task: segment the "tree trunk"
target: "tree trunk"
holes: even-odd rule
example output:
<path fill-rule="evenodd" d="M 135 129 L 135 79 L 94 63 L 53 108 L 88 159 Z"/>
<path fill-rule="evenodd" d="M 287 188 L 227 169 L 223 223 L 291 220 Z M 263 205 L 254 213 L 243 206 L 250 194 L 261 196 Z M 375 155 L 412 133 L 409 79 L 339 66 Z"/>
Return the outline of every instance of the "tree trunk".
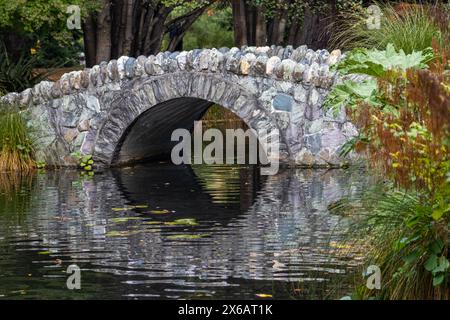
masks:
<path fill-rule="evenodd" d="M 245 0 L 232 0 L 233 23 L 234 27 L 234 33 L 235 45 L 238 47 L 248 44 L 247 37 L 247 27 L 245 7 Z"/>
<path fill-rule="evenodd" d="M 133 12 L 134 0 L 126 0 L 125 13 L 125 23 L 124 34 L 123 45 L 122 54 L 125 55 L 130 55 L 131 51 L 131 47 L 133 39 Z"/>
<path fill-rule="evenodd" d="M 207 7 L 201 7 L 185 15 L 179 17 L 169 22 L 166 27 L 166 32 L 170 32 L 176 30 L 176 31 L 170 39 L 167 50 L 170 51 L 176 51 L 180 43 L 188 29 L 189 29 L 196 20 L 198 18 L 202 15 L 206 8 Z"/>
<path fill-rule="evenodd" d="M 288 45 L 291 45 L 295 47 L 299 46 L 299 45 L 296 41 L 297 36 L 300 31 L 299 29 L 300 27 L 297 19 L 295 19 L 291 24 L 289 28 L 289 30 L 287 42 Z"/>
<path fill-rule="evenodd" d="M 250 4 L 246 4 L 245 7 L 246 26 L 247 32 L 247 44 L 245 45 L 254 46 L 255 44 L 255 21 L 256 23 L 255 16 L 255 8 L 254 6 Z"/>
<path fill-rule="evenodd" d="M 96 62 L 109 61 L 111 57 L 111 2 L 108 0 L 104 0 L 103 7 L 98 16 L 97 21 L 96 44 Z"/>
<path fill-rule="evenodd" d="M 83 24 L 84 42 L 85 59 L 87 67 L 91 67 L 96 64 L 96 33 L 95 18 L 91 15 L 86 18 Z"/>
<path fill-rule="evenodd" d="M 275 35 L 276 35 L 274 39 L 276 45 L 281 45 L 285 42 L 284 41 L 285 32 L 288 20 L 288 10 L 283 10 L 281 14 L 277 30 L 274 31 L 276 32 Z"/>
<path fill-rule="evenodd" d="M 167 23 L 169 15 L 178 5 L 166 6 L 164 1 L 158 0 L 103 0 L 103 6 L 100 12 L 92 12 L 83 23 L 85 51 L 87 67 L 124 55 L 133 56 L 155 54 L 160 51 L 164 34 L 168 32 L 168 26 L 175 22 L 179 23 L 181 32 L 169 44 L 169 50 L 177 47 L 187 30 L 194 22 L 214 0 L 207 2 L 200 8 L 195 9 Z"/>
<path fill-rule="evenodd" d="M 258 46 L 265 46 L 267 42 L 267 38 L 266 21 L 263 9 L 259 6 L 256 8 L 256 12 L 255 41 L 255 45 Z"/>
<path fill-rule="evenodd" d="M 318 49 L 326 48 L 328 44 L 331 35 L 330 24 L 335 17 L 337 13 L 336 5 L 335 1 L 332 1 L 328 10 L 324 12 L 317 12 L 308 7 L 305 10 L 303 24 L 300 32 L 296 42 L 300 44 L 305 44 L 315 50 Z"/>
<path fill-rule="evenodd" d="M 273 45 L 276 44 L 277 32 L 277 31 L 279 28 L 280 19 L 279 18 L 277 13 L 273 18 L 271 22 L 269 23 L 268 42 L 269 45 Z"/>

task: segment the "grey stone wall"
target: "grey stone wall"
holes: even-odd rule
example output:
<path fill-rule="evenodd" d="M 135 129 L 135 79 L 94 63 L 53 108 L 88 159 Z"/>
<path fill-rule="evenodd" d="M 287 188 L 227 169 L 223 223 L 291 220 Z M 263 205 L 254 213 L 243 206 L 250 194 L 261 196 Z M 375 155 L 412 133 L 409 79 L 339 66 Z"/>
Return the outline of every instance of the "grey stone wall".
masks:
<path fill-rule="evenodd" d="M 341 51 L 312 50 L 305 47 L 273 47 L 254 47 L 210 49 L 198 49 L 187 52 L 163 52 L 155 56 L 125 57 L 101 63 L 92 68 L 65 74 L 56 82 L 43 81 L 34 87 L 19 93 L 12 93 L 0 98 L 4 101 L 17 104 L 26 118 L 36 140 L 38 158 L 50 165 L 61 166 L 77 165 L 70 153 L 77 151 L 92 155 L 97 165 L 110 165 L 118 153 L 123 139 L 131 125 L 144 114 L 152 113 L 151 108 L 169 101 L 175 101 L 160 121 L 170 121 L 174 127 L 179 119 L 180 127 L 194 114 L 185 107 L 186 112 L 181 112 L 179 107 L 195 98 L 202 104 L 206 101 L 218 104 L 234 112 L 253 129 L 279 129 L 281 142 L 281 162 L 309 166 L 338 166 L 355 160 L 355 154 L 345 159 L 339 157 L 339 149 L 349 139 L 358 133 L 355 128 L 347 119 L 344 110 L 337 117 L 330 112 L 325 113 L 322 106 L 331 87 L 340 80 L 329 68 L 342 58 Z M 149 134 L 152 128 L 147 125 Z"/>

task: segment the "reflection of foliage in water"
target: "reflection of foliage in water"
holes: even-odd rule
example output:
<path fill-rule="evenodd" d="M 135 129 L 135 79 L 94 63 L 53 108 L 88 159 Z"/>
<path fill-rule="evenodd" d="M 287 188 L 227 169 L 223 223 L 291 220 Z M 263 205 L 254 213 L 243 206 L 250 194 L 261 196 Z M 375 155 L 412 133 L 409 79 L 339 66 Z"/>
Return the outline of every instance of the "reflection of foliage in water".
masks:
<path fill-rule="evenodd" d="M 347 174 L 340 171 L 315 171 L 299 170 L 282 172 L 276 176 L 264 177 L 265 181 L 258 186 L 258 175 L 245 166 L 240 171 L 224 169 L 218 174 L 212 168 L 193 168 L 202 171 L 196 181 L 190 168 L 182 169 L 160 165 L 147 168 L 120 169 L 120 182 L 106 171 L 87 179 L 80 179 L 77 171 L 57 171 L 37 176 L 35 190 L 25 223 L 10 226 L 11 234 L 3 234 L 3 248 L 8 252 L 0 256 L 0 270 L 8 275 L 0 279 L 0 288 L 6 296 L 54 298 L 60 292 L 62 297 L 82 297 L 65 289 L 65 278 L 60 274 L 69 263 L 77 263 L 83 270 L 82 292 L 87 297 L 122 298 L 128 293 L 164 297 L 173 296 L 174 292 L 165 289 L 190 289 L 192 293 L 177 293 L 181 297 L 229 297 L 237 295 L 253 299 L 258 294 L 271 294 L 275 298 L 287 297 L 302 298 L 316 297 L 333 298 L 345 295 L 333 281 L 339 282 L 356 263 L 342 253 L 334 254 L 330 250 L 342 251 L 338 244 L 339 236 L 333 231 L 338 217 L 329 215 L 326 210 L 328 202 L 339 199 L 348 191 L 343 189 L 351 183 Z M 236 188 L 225 193 L 226 203 L 217 204 L 216 182 L 209 181 L 224 178 Z M 239 198 L 241 207 L 229 203 Z M 294 289 L 287 288 L 289 281 L 296 284 Z M 107 281 L 108 288 L 96 286 Z M 157 281 L 149 287 L 149 277 Z M 57 259 L 62 260 L 62 266 L 54 264 Z M 353 188 L 361 188 L 361 184 L 355 183 Z M 353 178 L 360 179 L 361 175 L 357 173 Z M 208 192 L 202 191 L 208 183 Z M 336 241 L 334 247 L 328 244 Z M 133 284 L 124 286 L 125 282 Z"/>
<path fill-rule="evenodd" d="M 192 168 L 206 192 L 210 195 L 214 203 L 220 203 L 239 202 L 240 197 L 239 186 L 241 183 L 241 167 L 234 165 L 193 165 Z"/>
<path fill-rule="evenodd" d="M 36 175 L 15 173 L 0 173 L 0 214 L 5 215 L 12 215 L 16 216 L 15 222 L 21 221 L 21 217 L 28 211 L 31 205 L 33 190 L 35 185 L 34 181 Z"/>
<path fill-rule="evenodd" d="M 211 106 L 203 116 L 202 120 L 204 124 L 204 129 L 213 128 L 218 128 L 219 130 L 230 129 L 236 129 L 240 128 L 245 130 L 249 128 L 248 127 L 243 120 L 231 111 L 219 105 L 215 105 Z"/>

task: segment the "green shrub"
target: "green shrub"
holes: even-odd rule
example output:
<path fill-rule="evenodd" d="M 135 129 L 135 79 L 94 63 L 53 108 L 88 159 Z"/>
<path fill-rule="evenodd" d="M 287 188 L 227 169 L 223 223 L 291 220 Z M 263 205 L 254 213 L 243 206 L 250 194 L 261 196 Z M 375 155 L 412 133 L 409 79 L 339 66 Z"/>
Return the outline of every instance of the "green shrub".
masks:
<path fill-rule="evenodd" d="M 35 85 L 44 79 L 48 74 L 38 74 L 33 72 L 34 67 L 38 64 L 38 56 L 31 56 L 22 55 L 17 61 L 13 61 L 9 56 L 5 46 L 0 43 L 0 93 L 11 92 L 20 92 Z"/>
<path fill-rule="evenodd" d="M 18 110 L 11 106 L 0 105 L 0 171 L 14 171 L 18 172 L 23 171 L 28 171 L 35 168 L 34 155 L 34 148 L 33 143 L 30 137 L 29 132 L 24 120 Z"/>
<path fill-rule="evenodd" d="M 381 268 L 382 276 L 381 290 L 369 290 L 365 284 L 358 286 L 356 297 L 364 299 L 370 298 L 387 299 L 450 299 L 449 276 L 450 272 L 448 251 L 449 247 L 448 230 L 449 213 L 445 218 L 434 219 L 433 215 L 435 203 L 422 193 L 400 190 L 387 183 L 381 183 L 357 197 L 340 202 L 339 206 L 334 207 L 331 211 L 354 211 L 357 207 L 357 213 L 353 215 L 350 230 L 353 239 L 348 241 L 359 241 L 363 239 L 367 248 L 367 265 L 376 265 Z"/>
<path fill-rule="evenodd" d="M 183 50 L 190 50 L 200 48 L 213 48 L 228 47 L 230 48 L 234 46 L 234 41 L 231 8 L 220 4 L 218 4 L 213 6 L 199 17 L 186 32 L 183 38 Z M 163 50 L 167 49 L 168 41 L 168 35 L 165 35 L 161 48 Z"/>
<path fill-rule="evenodd" d="M 231 10 L 228 8 L 224 9 L 218 8 L 213 8 L 204 13 L 192 26 L 186 33 L 183 40 L 184 50 L 190 50 L 198 48 L 209 48 L 232 47 L 234 44 L 232 25 L 232 19 Z"/>
<path fill-rule="evenodd" d="M 401 49 L 408 53 L 423 50 L 432 46 L 433 40 L 437 41 L 441 46 L 448 45 L 448 25 L 449 21 L 448 12 L 445 8 L 438 4 L 433 6 L 416 4 L 402 5 L 381 4 L 374 2 L 382 10 L 380 29 L 368 29 L 367 24 L 368 14 L 362 9 L 359 11 L 345 12 L 339 22 L 334 27 L 336 31 L 332 38 L 332 46 L 348 50 L 356 48 L 385 48 L 387 44 L 392 43 L 397 50 Z"/>

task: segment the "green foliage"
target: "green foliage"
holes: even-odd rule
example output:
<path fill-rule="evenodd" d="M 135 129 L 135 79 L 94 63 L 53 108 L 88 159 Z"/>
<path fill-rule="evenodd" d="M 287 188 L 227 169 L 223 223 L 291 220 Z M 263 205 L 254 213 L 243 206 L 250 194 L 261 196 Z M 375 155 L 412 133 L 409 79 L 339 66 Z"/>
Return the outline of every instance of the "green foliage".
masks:
<path fill-rule="evenodd" d="M 391 44 L 385 51 L 362 49 L 354 49 L 343 62 L 336 66 L 336 70 L 345 75 L 354 73 L 369 76 L 368 80 L 359 83 L 347 81 L 333 89 L 326 106 L 337 109 L 345 106 L 347 112 L 361 131 L 359 136 L 341 151 L 346 152 L 361 145 L 361 136 L 365 139 L 362 146 L 374 170 L 393 182 L 362 194 L 360 198 L 340 202 L 339 211 L 358 209 L 362 214 L 355 218 L 353 234 L 359 233 L 369 244 L 368 256 L 371 264 L 376 264 L 381 268 L 385 284 L 379 292 L 375 294 L 377 298 L 390 299 L 448 299 L 450 274 L 449 259 L 450 183 L 448 177 L 450 169 L 448 104 L 450 96 L 441 84 L 447 81 L 448 63 L 445 49 L 435 48 L 436 55 L 427 48 L 419 52 L 405 54 L 401 49 L 398 53 Z M 357 294 L 364 298 L 373 297 L 374 293 L 361 286 Z"/>
<path fill-rule="evenodd" d="M 382 272 L 382 281 L 381 290 L 372 291 L 363 286 L 358 287 L 357 297 L 362 298 L 374 297 L 384 299 L 449 299 L 450 271 L 448 257 L 448 223 L 450 216 L 450 211 L 446 211 L 446 217 L 435 220 L 432 216 L 434 204 L 425 194 L 397 190 L 392 185 L 380 184 L 346 201 L 341 201 L 339 206 L 332 209 L 334 211 L 344 211 L 353 210 L 356 205 L 358 214 L 354 216 L 350 229 L 350 233 L 354 239 L 365 239 L 369 259 L 367 263 L 379 266 Z"/>
<path fill-rule="evenodd" d="M 351 153 L 353 151 L 354 151 L 357 144 L 360 143 L 366 144 L 368 141 L 368 139 L 363 135 L 365 134 L 359 134 L 359 135 L 350 139 L 346 142 L 344 143 L 340 149 L 339 154 L 341 157 L 345 157 Z"/>
<path fill-rule="evenodd" d="M 356 106 L 359 101 L 363 101 L 375 105 L 380 105 L 377 96 L 377 81 L 374 79 L 370 79 L 361 82 L 357 82 L 348 80 L 342 84 L 335 86 L 328 96 L 325 104 L 325 108 L 333 110 L 335 114 L 344 106 L 350 106 L 348 107 Z"/>
<path fill-rule="evenodd" d="M 19 42 L 20 48 L 14 48 L 9 47 L 10 43 L 7 43 L 9 50 L 21 50 L 21 56 L 25 59 L 31 59 L 25 55 L 29 54 L 31 50 L 38 53 L 33 56 L 34 66 L 45 67 L 52 67 L 56 64 L 63 66 L 70 66 L 78 64 L 77 52 L 81 51 L 81 44 L 79 41 L 82 36 L 81 30 L 69 30 L 67 27 L 67 19 L 69 15 L 66 8 L 70 5 L 76 5 L 80 6 L 81 20 L 90 12 L 99 8 L 100 0 L 56 0 L 52 1 L 32 0 L 20 0 L 16 1 L 0 0 L 0 35 L 14 35 L 15 40 L 12 42 Z M 9 57 L 15 62 L 17 62 L 16 57 Z"/>
<path fill-rule="evenodd" d="M 79 53 L 83 51 L 83 42 L 81 38 L 81 33 L 74 33 L 74 36 L 66 39 L 69 43 L 63 42 L 56 42 L 54 39 L 47 35 L 40 36 L 38 41 L 39 45 L 36 55 L 36 67 L 49 69 L 50 68 L 70 67 L 79 66 Z"/>
<path fill-rule="evenodd" d="M 51 1 L 33 0 L 18 0 L 14 1 L 4 0 L 0 0 L 0 28 L 13 30 L 17 32 L 50 34 L 56 41 L 64 41 L 72 31 L 67 29 L 66 22 L 69 15 L 66 13 L 68 5 L 76 5 L 80 6 L 82 17 L 85 17 L 90 11 L 98 9 L 100 4 L 100 0 L 55 0 Z"/>
<path fill-rule="evenodd" d="M 213 6 L 199 17 L 188 30 L 183 38 L 183 50 L 190 50 L 198 48 L 209 48 L 232 47 L 234 43 L 232 24 L 232 17 L 231 8 L 227 7 L 223 8 L 217 6 Z M 166 48 L 168 40 L 166 36 L 162 45 L 162 48 Z"/>
<path fill-rule="evenodd" d="M 423 51 L 407 54 L 402 50 L 396 51 L 392 44 L 388 44 L 384 51 L 363 49 L 355 49 L 348 53 L 347 57 L 333 68 L 343 75 L 356 74 L 371 76 L 370 78 L 361 82 L 357 82 L 348 80 L 342 84 L 335 86 L 325 102 L 325 107 L 337 111 L 344 106 L 351 108 L 355 108 L 358 104 L 362 102 L 387 109 L 387 107 L 378 93 L 377 89 L 378 85 L 377 79 L 372 77 L 386 77 L 390 71 L 403 72 L 410 68 L 416 68 L 420 69 L 427 68 L 428 63 L 435 58 L 431 48 L 427 48 Z"/>
<path fill-rule="evenodd" d="M 354 73 L 377 77 L 380 77 L 386 75 L 386 71 L 393 70 L 405 70 L 411 68 L 427 68 L 428 63 L 434 58 L 433 51 L 431 47 L 418 52 L 413 52 L 407 55 L 401 48 L 398 52 L 392 44 L 388 44 L 384 50 L 355 49 L 350 52 L 345 59 L 335 66 L 335 69 L 339 71 L 340 74 L 350 74 Z"/>
<path fill-rule="evenodd" d="M 35 56 L 22 55 L 17 61 L 13 61 L 8 54 L 5 47 L 0 44 L 0 92 L 21 92 L 27 88 L 32 87 L 44 79 L 46 75 L 44 74 L 35 74 L 32 69 L 37 65 L 38 58 Z"/>
<path fill-rule="evenodd" d="M 29 131 L 22 116 L 19 112 L 17 108 L 10 106 L 0 105 L 0 171 L 27 171 L 32 169 L 35 167 L 34 158 L 34 144 L 29 134 Z"/>
<path fill-rule="evenodd" d="M 408 5 L 403 8 L 389 4 L 382 4 L 373 2 L 381 8 L 381 25 L 379 29 L 369 29 L 367 26 L 368 12 L 364 8 L 354 11 L 348 11 L 341 13 L 342 17 L 334 27 L 335 31 L 333 35 L 332 43 L 333 47 L 349 49 L 359 48 L 385 48 L 387 44 L 392 43 L 396 49 L 403 49 L 406 53 L 410 53 L 420 51 L 432 46 L 433 40 L 436 40 L 441 46 L 448 45 L 448 11 L 446 14 L 446 9 L 439 4 L 426 6 L 418 4 Z M 439 12 L 441 21 L 437 21 L 438 19 L 436 12 Z M 447 24 L 444 28 L 440 26 Z"/>
<path fill-rule="evenodd" d="M 36 167 L 39 169 L 45 169 L 46 165 L 46 162 L 44 161 L 36 161 Z"/>
<path fill-rule="evenodd" d="M 93 169 L 94 161 L 92 157 L 92 155 L 88 154 L 87 155 L 83 155 L 78 151 L 71 154 L 71 155 L 77 159 L 79 163 L 79 167 L 80 167 L 84 170 L 82 173 L 88 172 L 88 175 L 93 175 Z"/>

